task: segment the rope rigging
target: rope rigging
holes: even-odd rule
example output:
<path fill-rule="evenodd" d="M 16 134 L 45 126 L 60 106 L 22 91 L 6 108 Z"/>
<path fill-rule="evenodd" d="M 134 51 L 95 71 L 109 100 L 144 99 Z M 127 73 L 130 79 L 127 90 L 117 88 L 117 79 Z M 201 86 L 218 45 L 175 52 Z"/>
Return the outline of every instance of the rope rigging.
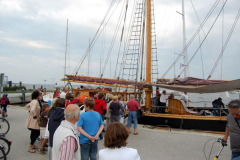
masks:
<path fill-rule="evenodd" d="M 131 34 L 129 38 L 128 47 L 128 49 L 126 53 L 127 56 L 125 60 L 125 64 L 127 67 L 128 68 L 123 68 L 124 70 L 128 70 L 128 73 L 124 73 L 124 71 L 123 70 L 123 75 L 127 75 L 129 77 L 126 79 L 130 80 L 129 76 L 130 77 L 133 77 L 130 79 L 137 81 L 139 69 L 139 65 L 141 49 L 141 41 L 142 43 L 141 37 L 143 22 L 143 2 L 140 0 L 136 3 L 135 8 L 134 20 L 132 22 L 131 30 Z"/>
<path fill-rule="evenodd" d="M 104 57 L 105 44 L 106 32 L 106 28 L 104 28 L 102 39 L 102 48 L 100 58 L 100 68 L 99 77 L 101 77 L 102 69 L 102 61 Z"/>
<path fill-rule="evenodd" d="M 112 49 L 114 45 L 118 32 L 119 31 L 121 22 L 124 17 L 123 14 L 124 16 L 124 11 L 123 13 L 124 9 L 124 5 L 123 5 L 121 13 L 118 20 L 117 26 L 115 30 L 113 38 L 109 49 L 105 63 L 102 71 L 101 76 L 102 77 L 105 71 L 109 58 L 112 51 Z"/>
<path fill-rule="evenodd" d="M 209 49 L 212 56 L 214 62 L 216 62 L 216 60 L 211 48 L 208 41 L 208 38 L 206 38 L 207 45 Z M 195 13 L 198 21 L 199 23 L 200 24 L 201 24 L 200 21 L 199 17 L 197 13 L 193 3 L 192 0 L 190 0 L 191 3 Z M 222 77 L 222 73 L 220 71 L 218 67 L 217 68 L 219 73 L 220 79 Z M 201 28 L 202 31 L 204 36 L 206 36 L 205 32 L 203 28 Z M 202 58 L 202 55 L 201 56 Z M 204 76 L 204 73 L 203 74 Z"/>
<path fill-rule="evenodd" d="M 215 24 L 223 9 L 224 8 L 227 1 L 228 0 L 226 0 L 224 4 L 218 14 L 210 28 L 203 40 L 199 47 L 198 47 L 196 51 L 193 55 L 190 60 L 186 65 L 188 66 L 191 62 L 195 56 L 202 45 L 205 41 L 210 32 Z M 184 67 L 184 68 L 180 73 L 178 76 L 179 78 L 180 76 L 184 71 L 187 67 Z"/>
<path fill-rule="evenodd" d="M 107 17 L 109 13 L 113 7 L 116 0 L 113 0 L 110 5 L 100 25 L 92 40 L 90 45 L 87 49 L 83 56 L 76 67 L 73 73 L 74 74 L 76 74 L 77 75 L 79 70 L 81 67 L 84 61 L 92 48 L 96 42 L 106 25 L 112 16 L 112 15 L 116 9 L 116 7 L 117 7 L 119 3 L 116 6 L 114 10 L 113 8 L 113 13 L 112 13 L 107 21 L 106 20 Z M 106 21 L 106 23 L 104 26 L 104 22 Z"/>
<path fill-rule="evenodd" d="M 235 19 L 234 23 L 232 27 L 225 43 L 219 56 L 216 63 L 215 64 L 213 68 L 208 77 L 208 80 L 210 78 L 219 62 L 223 54 L 230 39 L 234 30 L 240 15 L 240 8 L 238 12 L 238 13 Z"/>
<path fill-rule="evenodd" d="M 118 64 L 122 64 L 118 62 L 119 56 L 120 56 L 120 52 L 122 44 L 123 37 L 124 35 L 124 31 L 126 22 L 126 18 L 128 7 L 128 0 L 126 2 L 126 8 L 125 12 L 124 21 L 123 25 L 122 30 L 120 41 L 120 45 L 117 58 L 117 61 L 114 74 L 114 78 L 117 79 L 116 75 L 117 73 Z"/>
<path fill-rule="evenodd" d="M 125 60 L 125 56 L 126 56 L 129 45 L 128 46 L 130 39 L 130 34 L 132 30 L 131 26 L 130 28 L 129 26 L 128 30 L 124 45 L 124 52 L 123 52 L 121 65 L 118 76 L 119 78 L 121 74 L 122 75 L 121 78 L 122 79 L 123 79 L 123 75 L 122 71 L 123 73 L 123 69 L 125 66 L 125 62 L 124 64 Z M 137 0 L 135 0 L 133 7 L 130 21 L 130 26 L 133 22 L 134 12 L 135 5 L 136 7 Z"/>
<path fill-rule="evenodd" d="M 176 63 L 178 61 L 185 51 L 189 46 L 198 34 L 199 30 L 203 27 L 201 26 L 204 26 L 210 16 L 213 12 L 217 6 L 220 0 L 217 0 L 214 4 L 211 9 L 208 13 L 204 20 L 203 21 L 200 26 L 194 34 L 190 40 L 187 44 L 186 46 L 176 59 L 166 72 L 165 72 L 161 78 L 164 78 L 165 76 L 171 69 Z"/>

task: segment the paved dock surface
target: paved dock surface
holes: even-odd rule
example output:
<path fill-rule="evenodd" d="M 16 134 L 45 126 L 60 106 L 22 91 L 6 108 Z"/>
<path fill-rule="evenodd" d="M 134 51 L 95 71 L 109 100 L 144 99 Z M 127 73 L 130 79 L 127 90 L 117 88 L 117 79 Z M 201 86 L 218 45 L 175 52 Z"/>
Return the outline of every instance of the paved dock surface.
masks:
<path fill-rule="evenodd" d="M 216 140 L 219 138 L 223 137 L 223 135 L 183 131 L 170 131 L 166 130 L 154 129 L 143 128 L 141 124 L 138 129 L 139 135 L 135 135 L 131 134 L 129 138 L 127 147 L 136 148 L 142 160 L 201 160 L 205 160 L 203 149 L 205 143 L 210 139 Z M 7 157 L 8 160 L 47 160 L 48 158 L 47 154 L 45 155 L 39 153 L 41 152 L 31 153 L 27 152 L 26 150 L 30 142 L 30 131 L 24 127 L 24 126 L 28 113 L 24 108 L 14 106 L 10 106 L 8 109 L 9 116 L 7 118 L 11 126 L 9 133 L 6 136 L 7 139 L 13 141 L 10 152 Z M 231 152 L 228 143 L 228 146 L 224 148 L 220 156 L 219 160 L 230 160 Z M 210 160 L 214 159 L 215 153 L 216 155 L 221 147 L 220 143 L 215 143 Z M 212 141 L 206 145 L 206 153 L 208 156 L 212 145 L 214 141 Z M 103 149 L 103 139 L 99 143 L 99 149 Z M 39 142 L 35 144 L 39 146 Z"/>

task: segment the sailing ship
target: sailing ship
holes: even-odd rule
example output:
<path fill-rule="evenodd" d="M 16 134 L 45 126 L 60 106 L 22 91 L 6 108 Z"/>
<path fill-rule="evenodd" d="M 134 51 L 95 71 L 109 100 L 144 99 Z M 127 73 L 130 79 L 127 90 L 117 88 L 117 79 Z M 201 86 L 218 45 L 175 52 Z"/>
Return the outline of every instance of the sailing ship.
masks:
<path fill-rule="evenodd" d="M 114 88 L 116 93 L 124 95 L 126 101 L 128 98 L 129 94 L 135 94 L 138 100 L 145 102 L 141 107 L 143 111 L 143 116 L 138 122 L 149 125 L 163 125 L 175 128 L 201 130 L 224 132 L 226 124 L 226 116 L 202 116 L 188 108 L 180 100 L 174 99 L 169 101 L 167 108 L 166 113 L 153 113 L 154 104 L 152 104 L 153 87 L 159 87 L 183 92 L 200 93 L 210 93 L 221 92 L 240 89 L 240 79 L 231 81 L 215 80 L 209 80 L 210 76 L 206 79 L 201 79 L 186 77 L 183 79 L 178 78 L 170 79 L 158 78 L 154 79 L 154 76 L 158 75 L 158 67 L 157 50 L 155 28 L 154 9 L 153 0 L 136 0 L 134 4 L 134 10 L 131 21 L 131 27 L 126 34 L 122 33 L 126 30 L 125 27 L 126 14 L 128 7 L 128 0 L 124 1 L 125 9 L 123 8 L 120 18 L 123 25 L 122 29 L 120 46 L 124 43 L 124 48 L 122 53 L 122 60 L 119 64 L 119 74 L 115 74 L 113 79 L 103 78 L 103 74 L 110 56 L 111 48 L 109 50 L 105 65 L 102 70 L 100 69 L 100 77 L 93 77 L 89 76 L 89 71 L 87 76 L 83 76 L 83 73 L 79 73 L 79 69 L 81 68 L 83 63 L 89 56 L 94 45 L 97 39 L 104 29 L 107 22 L 107 13 L 105 16 L 97 32 L 73 73 L 74 74 L 66 74 L 62 81 L 67 81 L 67 84 L 76 83 L 80 83 L 91 84 L 101 86 L 108 86 Z M 187 49 L 190 43 L 186 44 L 186 39 L 184 35 L 183 46 L 184 44 L 183 50 L 179 57 L 184 56 L 185 60 L 184 62 L 185 66 L 183 70 L 185 77 L 187 72 L 188 66 L 191 61 L 187 61 Z M 90 96 L 92 92 L 100 90 L 92 89 L 73 89 L 74 92 L 79 91 Z M 113 44 L 120 27 L 121 22 L 118 22 L 118 29 L 116 29 L 111 45 Z M 182 14 L 185 27 L 185 19 L 184 6 Z M 202 29 L 203 22 L 196 33 Z M 198 49 L 200 48 L 206 38 L 204 38 Z M 219 13 L 220 14 L 223 9 L 226 1 Z M 238 19 L 240 12 L 238 12 L 236 19 Z M 102 92 L 108 93 L 108 90 L 103 90 Z M 224 47 L 219 57 L 220 57 L 224 51 Z M 123 93 L 120 88 L 125 88 Z M 108 11 L 113 7 L 112 3 Z M 123 40 L 124 34 L 127 40 Z M 233 30 L 236 25 L 234 21 Z M 145 63 L 145 74 L 143 67 Z M 119 57 L 120 49 L 119 50 L 117 57 Z M 185 29 L 183 26 L 183 31 L 185 34 Z M 115 67 L 118 68 L 118 62 Z M 175 59 L 174 64 L 178 61 Z M 129 93 L 128 90 L 132 90 Z M 171 69 L 173 65 L 169 68 Z"/>

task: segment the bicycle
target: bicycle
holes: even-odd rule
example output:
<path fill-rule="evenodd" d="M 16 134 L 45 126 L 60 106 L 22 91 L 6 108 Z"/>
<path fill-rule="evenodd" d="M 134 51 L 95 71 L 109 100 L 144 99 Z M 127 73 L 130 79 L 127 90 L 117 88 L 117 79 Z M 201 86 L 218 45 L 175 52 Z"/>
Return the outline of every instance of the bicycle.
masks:
<path fill-rule="evenodd" d="M 213 147 L 214 147 L 214 145 L 216 142 L 220 142 L 222 146 L 220 150 L 214 158 L 214 160 L 218 160 L 219 156 L 222 151 L 225 145 L 226 147 L 227 145 L 226 141 L 222 140 L 224 139 L 219 138 L 217 141 L 214 139 L 211 139 L 206 142 L 203 148 L 203 152 L 206 159 L 206 160 L 210 160 L 211 155 Z M 213 141 L 211 140 L 215 140 L 214 141 L 211 148 L 208 158 L 207 157 L 205 153 L 205 147 L 208 142 Z"/>
<path fill-rule="evenodd" d="M 225 145 L 226 147 L 227 145 L 227 144 L 223 139 L 219 138 L 217 142 L 220 142 L 222 146 L 220 150 L 215 157 L 214 160 L 218 160 L 219 156 L 223 149 Z"/>
<path fill-rule="evenodd" d="M 6 156 L 8 153 L 9 153 L 11 148 L 10 147 L 12 143 L 12 141 L 10 141 L 3 137 L 0 137 L 0 146 L 4 151 Z M 0 155 L 0 160 L 3 156 Z"/>
<path fill-rule="evenodd" d="M 10 126 L 9 122 L 5 119 L 0 117 L 0 136 L 5 135 L 7 134 L 10 128 Z"/>
<path fill-rule="evenodd" d="M 6 155 L 4 149 L 2 145 L 0 145 L 0 159 L 4 158 L 2 159 L 6 160 Z"/>

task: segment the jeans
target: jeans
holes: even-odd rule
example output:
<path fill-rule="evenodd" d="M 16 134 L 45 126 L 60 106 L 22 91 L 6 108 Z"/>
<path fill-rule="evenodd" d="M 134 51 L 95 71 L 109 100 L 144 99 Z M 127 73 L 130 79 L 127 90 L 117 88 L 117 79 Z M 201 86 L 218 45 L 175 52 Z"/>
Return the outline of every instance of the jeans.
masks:
<path fill-rule="evenodd" d="M 137 117 L 137 111 L 129 111 L 128 114 L 128 122 L 127 127 L 131 127 L 132 120 L 134 123 L 134 129 L 138 128 L 137 127 L 138 122 Z"/>
<path fill-rule="evenodd" d="M 216 104 L 213 104 L 213 115 L 216 116 L 220 116 L 220 106 Z"/>
<path fill-rule="evenodd" d="M 96 140 L 93 142 L 90 140 L 85 143 L 83 144 L 80 144 L 81 150 L 81 160 L 88 160 L 90 157 L 90 160 L 95 160 L 97 159 L 98 145 L 98 140 Z"/>
<path fill-rule="evenodd" d="M 240 153 L 236 154 L 238 153 L 232 153 L 232 159 L 230 160 L 240 160 Z"/>

